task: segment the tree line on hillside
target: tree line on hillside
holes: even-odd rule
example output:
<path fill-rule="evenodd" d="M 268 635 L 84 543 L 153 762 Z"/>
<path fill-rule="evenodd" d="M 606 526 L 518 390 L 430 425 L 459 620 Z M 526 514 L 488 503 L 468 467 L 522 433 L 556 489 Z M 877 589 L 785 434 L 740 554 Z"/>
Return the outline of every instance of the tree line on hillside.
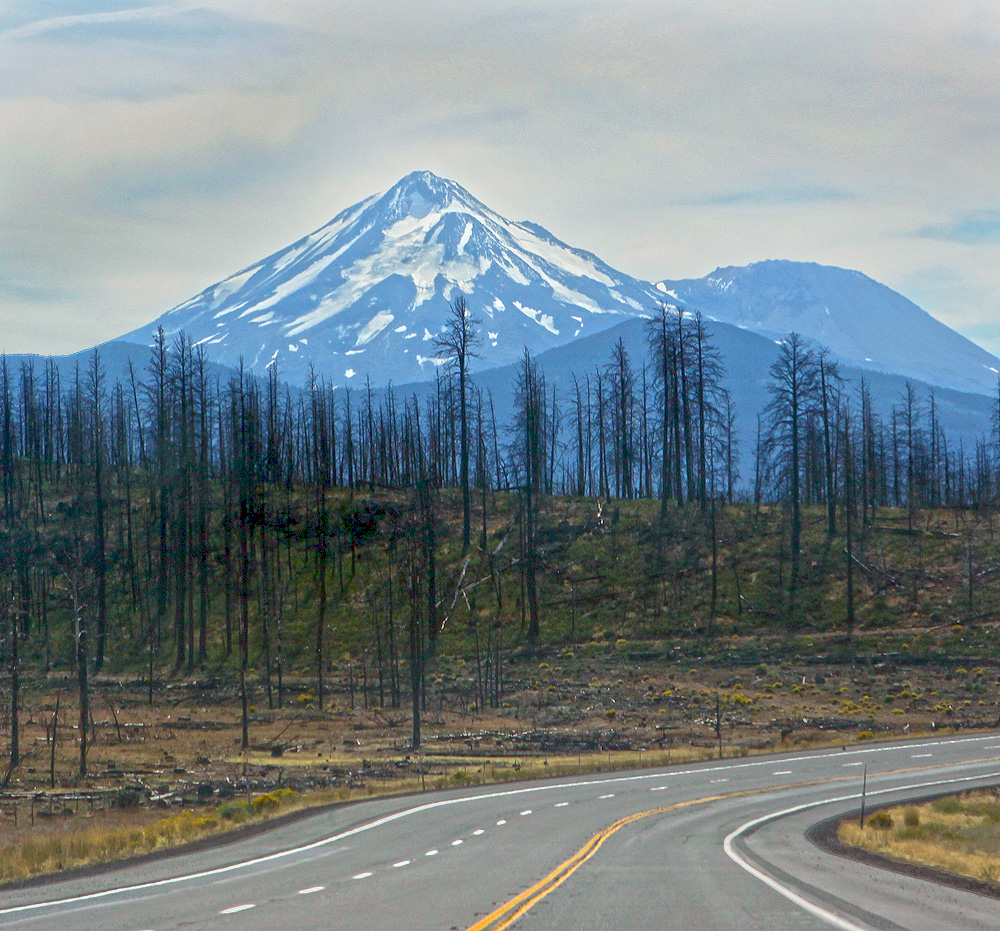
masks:
<path fill-rule="evenodd" d="M 568 391 L 551 384 L 527 349 L 518 367 L 512 422 L 498 424 L 494 401 L 468 373 L 478 350 L 478 323 L 461 297 L 452 306 L 436 343 L 442 367 L 425 397 L 334 386 L 315 374 L 303 391 L 282 385 L 276 367 L 262 380 L 242 369 L 225 379 L 211 375 L 203 346 L 157 332 L 146 367 L 110 383 L 98 350 L 67 379 L 53 362 L 0 363 L 0 626 L 10 744 L 8 778 L 19 763 L 19 711 L 24 673 L 72 667 L 79 691 L 80 772 L 86 773 L 89 680 L 106 669 L 142 671 L 151 701 L 158 677 L 221 665 L 238 673 L 245 748 L 248 744 L 248 678 L 260 681 L 270 707 L 282 701 L 287 656 L 307 646 L 320 708 L 327 699 L 324 672 L 347 632 L 336 629 L 345 593 L 363 566 L 367 628 L 349 635 L 364 638 L 380 703 L 398 705 L 407 691 L 414 714 L 414 743 L 419 744 L 419 710 L 426 702 L 426 663 L 434 656 L 444 626 L 467 591 L 462 585 L 474 557 L 497 601 L 496 622 L 476 634 L 477 704 L 498 704 L 503 695 L 504 595 L 504 573 L 515 578 L 525 643 L 535 644 L 543 635 L 538 589 L 547 567 L 538 541 L 547 499 L 555 494 L 609 500 L 654 499 L 664 528 L 681 511 L 705 525 L 715 613 L 717 511 L 738 500 L 786 507 L 788 571 L 783 614 L 794 625 L 799 591 L 803 507 L 823 507 L 828 536 L 844 535 L 849 631 L 853 622 L 853 539 L 885 507 L 906 508 L 910 530 L 920 508 L 992 508 L 998 492 L 998 414 L 973 451 L 948 442 L 934 395 L 920 399 L 911 386 L 886 417 L 876 410 L 866 382 L 848 387 L 829 356 L 791 333 L 770 370 L 768 404 L 759 414 L 752 476 L 739 476 L 735 402 L 726 387 L 725 363 L 700 317 L 663 304 L 648 323 L 648 354 L 634 360 L 619 340 L 609 359 L 575 376 Z M 443 585 L 438 564 L 449 493 L 461 499 L 461 572 Z M 497 544 L 487 533 L 498 493 L 514 497 L 516 518 Z"/>

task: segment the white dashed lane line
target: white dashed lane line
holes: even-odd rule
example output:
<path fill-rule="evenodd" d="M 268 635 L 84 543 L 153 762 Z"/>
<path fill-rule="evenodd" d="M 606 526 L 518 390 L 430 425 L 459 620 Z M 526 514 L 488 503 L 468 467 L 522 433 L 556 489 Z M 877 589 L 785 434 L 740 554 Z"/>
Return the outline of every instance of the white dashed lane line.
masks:
<path fill-rule="evenodd" d="M 248 903 L 220 911 L 221 915 L 228 915 L 254 908 L 255 903 Z M 298 894 L 302 895 L 314 893 L 324 890 L 323 885 L 300 890 Z M 411 865 L 412 861 L 408 859 L 392 863 L 392 868 L 396 869 Z M 368 878 L 374 874 L 370 871 L 354 874 L 353 879 L 358 880 Z M 432 857 L 440 854 L 438 849 L 430 849 L 423 856 Z M 774 771 L 772 775 L 781 776 L 792 774 L 792 770 Z M 669 789 L 668 785 L 650 787 L 650 791 L 663 791 Z M 451 842 L 452 848 L 464 844 L 464 839 L 457 839 Z M 615 793 L 608 793 L 600 796 L 600 800 L 615 798 Z M 711 779 L 710 783 L 725 783 L 730 780 L 724 778 Z M 570 803 L 565 801 L 553 804 L 555 808 L 567 807 Z M 532 808 L 518 812 L 523 817 L 533 814 Z M 861 761 L 842 764 L 847 767 L 864 765 Z M 933 756 L 929 754 L 912 754 L 910 758 L 920 758 Z M 480 836 L 486 832 L 482 829 L 477 829 L 473 832 L 473 836 Z M 507 823 L 506 819 L 500 819 L 496 822 L 496 826 L 502 826 Z"/>
<path fill-rule="evenodd" d="M 504 797 L 521 796 L 525 794 L 616 783 L 637 783 L 664 778 L 664 773 L 644 773 L 640 775 L 613 776 L 597 779 L 578 779 L 568 782 L 522 788 L 497 790 L 479 795 L 428 802 L 378 818 L 345 831 L 273 853 L 257 856 L 224 866 L 143 882 L 120 886 L 43 902 L 32 902 L 18 906 L 0 905 L 0 916 L 103 899 L 141 890 L 157 889 L 208 877 L 214 877 L 273 862 L 308 851 L 320 849 L 345 838 L 376 830 L 393 821 L 442 807 Z M 906 749 L 979 744 L 990 749 L 998 747 L 995 735 L 918 742 L 914 744 L 893 743 L 885 746 L 851 750 L 854 755 L 874 759 L 880 754 L 902 753 Z M 674 777 L 697 776 L 700 780 L 706 773 L 722 770 L 748 770 L 774 764 L 766 759 L 759 761 L 675 770 L 669 774 Z M 788 758 L 787 762 L 805 761 L 812 763 L 841 756 L 843 751 L 833 751 Z M 847 762 L 841 766 L 861 766 L 862 762 Z M 358 874 L 355 878 L 367 878 L 372 873 Z M 497 825 L 507 823 L 502 818 Z"/>
<path fill-rule="evenodd" d="M 912 759 L 933 757 L 933 754 L 929 753 L 923 754 L 912 754 L 911 757 Z"/>
<path fill-rule="evenodd" d="M 255 903 L 247 903 L 222 910 L 218 913 L 221 915 L 226 915 L 233 914 L 251 909 L 255 907 Z"/>

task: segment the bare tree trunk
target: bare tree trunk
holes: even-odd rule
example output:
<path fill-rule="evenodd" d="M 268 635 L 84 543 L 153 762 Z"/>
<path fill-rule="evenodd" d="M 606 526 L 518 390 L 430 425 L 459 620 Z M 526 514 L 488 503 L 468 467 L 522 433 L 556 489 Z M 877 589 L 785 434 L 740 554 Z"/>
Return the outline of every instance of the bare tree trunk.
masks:
<path fill-rule="evenodd" d="M 10 633 L 9 675 L 10 685 L 10 716 L 9 765 L 3 781 L 3 787 L 6 788 L 21 759 L 19 738 L 20 734 L 20 633 L 17 613 L 11 608 L 7 613 L 9 621 Z"/>
<path fill-rule="evenodd" d="M 844 432 L 845 451 L 844 456 L 845 480 L 845 500 L 844 505 L 846 564 L 846 636 L 848 644 L 853 636 L 855 622 L 853 552 L 853 513 L 855 505 L 855 490 L 854 467 L 851 439 L 851 425 L 849 417 L 844 417 Z"/>
<path fill-rule="evenodd" d="M 79 583 L 74 579 L 72 583 L 75 589 L 72 593 L 76 647 L 75 654 L 77 673 L 79 701 L 79 775 L 84 778 L 87 773 L 88 738 L 90 713 L 89 701 L 87 624 L 83 607 L 80 603 L 80 595 L 76 589 Z"/>
<path fill-rule="evenodd" d="M 410 616 L 409 633 L 411 704 L 412 726 L 411 746 L 415 749 L 420 747 L 421 739 L 421 718 L 420 713 L 422 694 L 423 661 L 422 650 L 422 627 L 420 615 L 420 604 L 421 598 L 419 577 L 415 552 L 411 554 L 410 581 Z"/>

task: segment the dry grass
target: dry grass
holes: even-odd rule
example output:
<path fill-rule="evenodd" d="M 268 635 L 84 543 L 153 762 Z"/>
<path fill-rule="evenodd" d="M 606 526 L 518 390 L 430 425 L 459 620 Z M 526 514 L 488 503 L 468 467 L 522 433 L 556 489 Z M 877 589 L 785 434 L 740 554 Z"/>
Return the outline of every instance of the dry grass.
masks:
<path fill-rule="evenodd" d="M 856 822 L 846 822 L 841 826 L 839 835 L 842 842 L 897 860 L 932 867 L 979 880 L 1000 882 L 1000 788 L 947 796 L 924 804 L 899 806 L 883 810 L 889 819 L 872 816 L 862 830 Z"/>
<path fill-rule="evenodd" d="M 583 754 L 573 758 L 533 759 L 513 765 L 509 760 L 452 760 L 457 767 L 450 774 L 398 779 L 380 786 L 371 782 L 362 788 L 336 787 L 302 794 L 286 789 L 258 795 L 249 801 L 240 798 L 209 807 L 164 817 L 145 811 L 113 814 L 103 813 L 97 824 L 56 823 L 13 832 L 10 842 L 0 848 L 0 884 L 74 868 L 111 862 L 182 845 L 214 835 L 223 835 L 242 825 L 260 822 L 295 811 L 358 799 L 395 795 L 431 789 L 448 789 L 594 772 L 620 771 L 641 766 L 653 767 L 714 758 L 714 751 L 684 747 L 666 751 Z"/>
<path fill-rule="evenodd" d="M 152 817 L 150 813 L 134 813 L 118 818 L 108 818 L 83 826 L 77 824 L 48 826 L 44 830 L 34 829 L 31 833 L 20 832 L 15 841 L 0 848 L 0 882 L 7 882 L 92 864 L 111 862 L 184 844 L 209 835 L 230 830 L 235 824 L 264 820 L 283 809 L 288 810 L 298 801 L 298 794 L 278 792 L 260 796 L 250 802 L 244 800 L 229 802 L 198 812 L 187 811 L 167 817 Z"/>

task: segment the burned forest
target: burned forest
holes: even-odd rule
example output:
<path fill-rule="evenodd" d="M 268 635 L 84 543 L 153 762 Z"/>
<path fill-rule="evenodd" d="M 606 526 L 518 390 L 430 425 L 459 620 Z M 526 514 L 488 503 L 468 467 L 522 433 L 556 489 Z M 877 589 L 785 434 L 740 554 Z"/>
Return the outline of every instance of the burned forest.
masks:
<path fill-rule="evenodd" d="M 793 333 L 780 346 L 754 436 L 737 436 L 725 364 L 699 316 L 663 305 L 647 323 L 647 355 L 633 359 L 623 344 L 566 383 L 553 384 L 527 349 L 518 367 L 512 414 L 504 419 L 468 369 L 478 350 L 478 320 L 459 302 L 441 328 L 436 381 L 419 394 L 332 385 L 316 374 L 302 389 L 240 370 L 221 375 L 186 337 L 157 334 L 145 366 L 111 380 L 97 350 L 69 377 L 53 362 L 0 365 L 0 640 L 5 791 L 99 784 L 131 785 L 144 772 L 170 783 L 167 731 L 226 729 L 226 745 L 193 744 L 178 773 L 199 759 L 225 760 L 245 783 L 298 751 L 326 773 L 416 771 L 418 751 L 456 759 L 461 774 L 485 745 L 521 758 L 691 747 L 748 752 L 807 733 L 815 737 L 991 723 L 997 719 L 995 656 L 1000 549 L 994 533 L 1000 475 L 997 415 L 973 450 L 948 440 L 935 399 L 909 388 L 889 410 L 878 410 L 864 381 L 848 384 L 830 358 Z M 396 763 L 332 764 L 368 730 L 397 752 Z M 121 764 L 126 743 L 156 745 L 156 764 Z"/>

